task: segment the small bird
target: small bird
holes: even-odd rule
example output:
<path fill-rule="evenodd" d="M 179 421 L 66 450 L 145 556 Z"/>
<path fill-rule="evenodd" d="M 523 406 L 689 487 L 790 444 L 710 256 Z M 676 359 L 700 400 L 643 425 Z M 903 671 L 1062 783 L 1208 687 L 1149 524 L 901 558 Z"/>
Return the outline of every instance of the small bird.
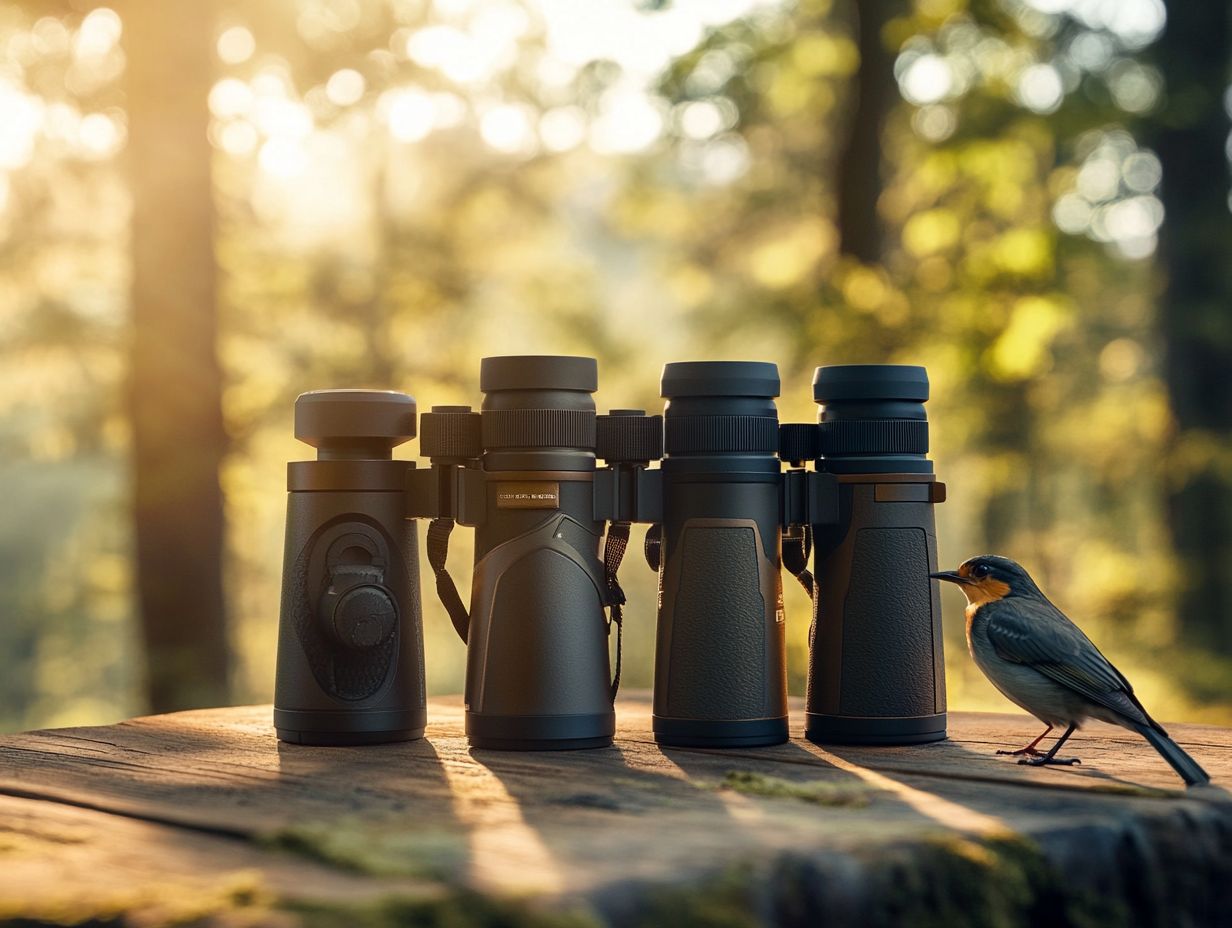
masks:
<path fill-rule="evenodd" d="M 957 584 L 966 597 L 966 639 L 976 665 L 1002 694 L 1048 726 L 1040 736 L 1021 749 L 996 753 L 1021 756 L 1019 763 L 1033 766 L 1078 764 L 1079 758 L 1057 758 L 1057 752 L 1083 722 L 1091 718 L 1115 724 L 1142 735 L 1190 786 L 1210 782 L 1210 776 L 1149 716 L 1126 679 L 1071 620 L 1047 599 L 1025 569 L 1011 559 L 989 554 L 968 559 L 956 570 L 929 574 L 932 578 Z M 1048 751 L 1036 750 L 1040 742 L 1056 727 L 1068 726 Z"/>

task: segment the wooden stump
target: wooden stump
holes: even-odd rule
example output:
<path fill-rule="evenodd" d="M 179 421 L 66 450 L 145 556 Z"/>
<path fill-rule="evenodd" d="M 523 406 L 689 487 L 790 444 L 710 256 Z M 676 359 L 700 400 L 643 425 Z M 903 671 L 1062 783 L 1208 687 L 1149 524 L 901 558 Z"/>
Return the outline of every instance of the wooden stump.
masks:
<path fill-rule="evenodd" d="M 660 749 L 650 735 L 648 698 L 638 694 L 620 699 L 617 746 L 596 751 L 519 753 L 468 750 L 457 698 L 431 702 L 427 737 L 419 742 L 358 748 L 311 748 L 277 743 L 268 706 L 196 711 L 137 719 L 111 726 L 0 736 L 0 924 L 423 925 L 950 925 L 1232 925 L 1232 799 L 1218 786 L 1187 790 L 1149 746 L 1126 731 L 1095 724 L 1070 742 L 1081 768 L 1025 768 L 993 751 L 1030 741 L 1039 725 L 1024 715 L 951 714 L 949 742 L 910 748 L 819 748 L 796 736 L 785 746 L 743 750 Z M 1209 727 L 1177 725 L 1172 733 L 1222 783 L 1232 779 L 1231 732 Z"/>

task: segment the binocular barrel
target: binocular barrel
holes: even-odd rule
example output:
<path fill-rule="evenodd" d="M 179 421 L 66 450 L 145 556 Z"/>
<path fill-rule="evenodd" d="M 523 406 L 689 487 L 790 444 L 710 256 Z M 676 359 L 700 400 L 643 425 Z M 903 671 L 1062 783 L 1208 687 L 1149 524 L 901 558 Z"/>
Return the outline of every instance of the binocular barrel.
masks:
<path fill-rule="evenodd" d="M 788 739 L 785 643 L 780 564 L 780 476 L 776 398 L 780 387 L 776 365 L 760 362 L 682 362 L 665 365 L 661 393 L 668 401 L 665 408 L 659 605 L 655 673 L 653 729 L 658 743 L 685 746 L 749 746 L 781 743 Z"/>
<path fill-rule="evenodd" d="M 623 463 L 606 471 L 605 494 L 596 487 L 596 451 L 601 436 L 592 394 L 597 388 L 597 363 L 591 358 L 518 356 L 485 358 L 481 364 L 482 411 L 437 408 L 423 417 L 422 451 L 432 459 L 434 474 L 416 474 L 409 489 L 414 512 L 436 516 L 429 530 L 429 553 L 442 598 L 468 648 L 465 693 L 467 733 L 472 746 L 502 749 L 571 749 L 610 745 L 615 727 L 613 704 L 615 689 L 608 652 L 608 606 L 616 623 L 623 597 L 615 583 L 615 563 L 599 554 L 608 515 L 598 514 L 601 494 L 615 507 L 618 484 L 636 485 L 635 470 L 643 452 L 657 458 L 658 446 L 645 450 L 647 416 L 639 414 L 603 417 L 605 453 Z M 454 520 L 475 527 L 475 559 L 468 615 L 445 569 L 446 542 Z"/>
<path fill-rule="evenodd" d="M 481 361 L 484 517 L 476 526 L 465 695 L 467 733 L 473 746 L 516 749 L 581 748 L 610 745 L 615 728 L 608 650 L 605 575 L 598 551 L 604 525 L 593 517 L 593 485 L 595 459 L 597 364 L 592 358 L 499 357 Z"/>
<path fill-rule="evenodd" d="M 327 746 L 415 739 L 422 735 L 425 723 L 425 693 L 416 527 L 405 515 L 405 475 L 412 462 L 392 460 L 392 448 L 416 435 L 416 405 L 410 396 L 393 392 L 336 390 L 302 394 L 295 405 L 295 437 L 318 449 L 318 459 L 288 464 L 288 504 L 273 724 L 281 741 Z"/>
<path fill-rule="evenodd" d="M 820 743 L 911 744 L 944 739 L 947 730 L 940 596 L 927 575 L 937 569 L 934 505 L 945 500 L 945 485 L 937 482 L 928 458 L 928 426 L 923 404 L 930 394 L 927 376 L 923 367 L 899 365 L 844 365 L 818 368 L 814 380 L 814 399 L 820 405 L 816 469 L 834 476 L 838 518 L 813 526 L 816 619 L 811 630 L 806 705 L 806 737 Z"/>

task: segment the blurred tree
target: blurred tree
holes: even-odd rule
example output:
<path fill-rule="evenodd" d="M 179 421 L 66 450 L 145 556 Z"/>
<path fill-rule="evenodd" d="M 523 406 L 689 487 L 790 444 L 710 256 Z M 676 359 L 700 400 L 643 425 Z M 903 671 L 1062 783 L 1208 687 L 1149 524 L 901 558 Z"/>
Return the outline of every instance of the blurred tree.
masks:
<path fill-rule="evenodd" d="M 217 328 L 210 145 L 206 142 L 214 28 L 213 4 L 206 0 L 185 4 L 134 0 L 123 7 L 127 56 L 128 153 L 132 196 L 132 339 L 129 376 L 138 600 L 146 656 L 148 701 L 153 712 L 220 704 L 227 701 L 229 654 L 223 582 L 223 511 L 219 472 L 226 448 L 221 409 L 221 376 L 216 354 Z"/>
<path fill-rule="evenodd" d="M 944 558 L 992 547 L 1021 557 L 1127 669 L 1154 708 L 1184 714 L 1225 696 L 1228 665 L 1187 653 L 1184 696 L 1171 670 L 1146 657 L 1174 643 L 1171 564 L 1159 462 L 1168 454 L 1169 400 L 1159 372 L 1153 282 L 1159 162 L 1126 128 L 1153 128 L 1159 80 L 1143 53 L 1163 25 L 1160 0 L 763 0 L 746 5 L 592 0 L 582 18 L 567 4 L 534 0 L 299 0 L 271 3 L 214 0 L 213 16 L 175 4 L 179 34 L 160 8 L 136 1 L 122 11 L 33 0 L 0 15 L 0 242 L 0 353 L 0 481 L 23 492 L 1 537 L 0 648 L 27 664 L 0 675 L 1 725 L 91 721 L 135 710 L 128 631 L 134 598 L 168 622 L 146 634 L 164 691 L 201 676 L 219 693 L 231 638 L 233 691 L 245 700 L 269 697 L 279 586 L 285 460 L 306 453 L 289 432 L 295 394 L 319 386 L 401 387 L 433 402 L 473 402 L 479 355 L 557 350 L 600 357 L 604 402 L 654 406 L 659 365 L 681 355 L 777 358 L 784 374 L 783 419 L 813 417 L 806 381 L 816 363 L 887 360 L 928 364 L 935 388 L 930 408 L 937 465 L 953 492 L 939 514 Z M 628 680 L 647 685 L 653 647 L 654 575 L 629 568 Z M 424 596 L 432 691 L 457 690 L 464 654 L 432 595 Z M 142 586 L 181 566 L 161 589 L 134 596 L 122 472 L 136 454 L 145 509 Z M 140 328 L 131 352 L 166 408 L 201 399 L 175 422 L 138 409 L 137 383 L 120 409 L 130 320 Z M 217 462 L 232 530 L 225 551 L 230 634 L 219 621 Z M 972 707 L 995 695 L 961 657 L 949 663 L 954 705 Z M 1209 430 L 1191 428 L 1171 459 L 1175 473 L 1215 454 Z M 217 257 L 217 349 L 225 388 L 223 429 L 217 424 L 211 241 Z M 789 620 L 794 686 L 804 664 L 805 622 Z M 129 137 L 137 217 L 116 166 Z M 167 503 L 154 500 L 160 472 L 180 480 Z M 802 592 L 787 585 L 788 613 L 808 615 Z M 123 31 L 134 95 L 123 98 Z M 131 224 L 141 266 L 127 276 Z M 129 285 L 147 294 L 129 320 Z M 946 632 L 961 651 L 961 616 Z M 213 159 L 213 216 L 205 185 Z"/>
<path fill-rule="evenodd" d="M 1163 168 L 1161 195 L 1167 219 L 1160 233 L 1160 255 L 1164 277 L 1159 323 L 1164 342 L 1164 372 L 1177 434 L 1164 485 L 1168 496 L 1168 524 L 1177 555 L 1180 578 L 1178 609 L 1182 634 L 1195 646 L 1232 657 L 1232 310 L 1232 270 L 1227 259 L 1228 242 L 1232 240 L 1232 212 L 1229 208 L 1227 144 L 1229 125 L 1224 96 L 1232 63 L 1232 17 L 1228 3 L 1203 4 L 1168 2 L 1168 23 L 1153 52 L 1166 86 L 1166 103 L 1145 127 Z"/>
<path fill-rule="evenodd" d="M 852 14 L 860 63 L 853 80 L 847 140 L 839 160 L 837 173 L 839 248 L 842 253 L 867 264 L 877 263 L 882 257 L 883 229 L 878 207 L 883 187 L 882 135 L 888 116 L 900 99 L 893 70 L 896 53 L 887 43 L 886 28 L 893 18 L 907 12 L 907 4 L 901 0 L 854 0 L 849 5 Z"/>
<path fill-rule="evenodd" d="M 1022 0 L 919 0 L 886 10 L 860 2 L 865 25 L 857 32 L 828 0 L 808 0 L 793 7 L 789 27 L 769 15 L 716 30 L 692 53 L 679 57 L 661 84 L 661 93 L 678 111 L 706 103 L 733 105 L 738 117 L 729 121 L 748 153 L 746 170 L 721 182 L 697 183 L 689 167 L 738 144 L 725 132 L 698 141 L 683 122 L 667 157 L 639 167 L 623 209 L 631 233 L 662 238 L 666 254 L 685 253 L 697 278 L 696 331 L 711 351 L 738 350 L 778 329 L 788 378 L 817 363 L 898 361 L 928 364 L 937 391 L 932 407 L 936 459 L 956 489 L 940 516 L 953 556 L 980 550 L 1004 551 L 1025 561 L 1096 630 L 1116 625 L 1118 638 L 1170 641 L 1168 552 L 1154 531 L 1161 514 L 1133 485 L 1158 480 L 1148 449 L 1163 450 L 1162 389 L 1139 342 L 1150 318 L 1151 255 L 1159 222 L 1157 162 L 1122 126 L 1154 105 L 1156 77 L 1137 57 L 1159 32 L 1163 12 L 1146 0 L 1121 14 L 1119 6 L 1038 4 Z M 851 95 L 878 75 L 857 73 L 855 62 L 895 78 L 882 125 L 859 116 Z M 825 184 L 826 173 L 847 185 L 846 172 L 864 172 L 860 212 L 843 207 L 855 194 Z M 872 134 L 841 149 L 843 125 Z M 969 664 L 957 660 L 950 672 L 964 692 Z M 671 223 L 669 203 L 690 218 Z"/>

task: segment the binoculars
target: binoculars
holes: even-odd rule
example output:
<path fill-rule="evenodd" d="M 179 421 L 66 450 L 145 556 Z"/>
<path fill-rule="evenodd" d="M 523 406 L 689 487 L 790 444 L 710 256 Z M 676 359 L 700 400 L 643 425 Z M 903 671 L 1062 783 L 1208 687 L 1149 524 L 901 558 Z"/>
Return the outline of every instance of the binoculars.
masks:
<path fill-rule="evenodd" d="M 782 567 L 798 577 L 814 603 L 809 638 L 806 737 L 820 743 L 911 744 L 943 739 L 946 723 L 939 593 L 929 579 L 937 564 L 933 507 L 946 493 L 929 462 L 925 369 L 891 364 L 818 367 L 813 383 L 818 423 L 780 425 L 774 401 L 781 387 L 775 364 L 743 361 L 668 363 L 662 377 L 663 417 L 629 409 L 596 414 L 597 363 L 588 357 L 490 357 L 481 362 L 482 407 L 436 406 L 420 418 L 420 450 L 431 466 L 392 460 L 392 448 L 416 434 L 414 400 L 403 394 L 362 391 L 304 393 L 296 402 L 296 437 L 318 448 L 318 459 L 288 465 L 289 498 L 274 720 L 279 738 L 297 743 L 346 744 L 420 737 L 425 707 L 415 520 L 428 517 L 427 553 L 439 596 L 466 647 L 466 732 L 473 747 L 534 750 L 602 747 L 613 741 L 624 595 L 617 577 L 633 522 L 647 523 L 645 555 L 659 582 L 653 709 L 653 736 L 663 745 L 729 747 L 777 744 L 789 739 Z M 464 604 L 446 567 L 448 541 L 458 523 L 476 529 L 470 605 Z M 608 641 L 615 627 L 614 666 Z"/>

